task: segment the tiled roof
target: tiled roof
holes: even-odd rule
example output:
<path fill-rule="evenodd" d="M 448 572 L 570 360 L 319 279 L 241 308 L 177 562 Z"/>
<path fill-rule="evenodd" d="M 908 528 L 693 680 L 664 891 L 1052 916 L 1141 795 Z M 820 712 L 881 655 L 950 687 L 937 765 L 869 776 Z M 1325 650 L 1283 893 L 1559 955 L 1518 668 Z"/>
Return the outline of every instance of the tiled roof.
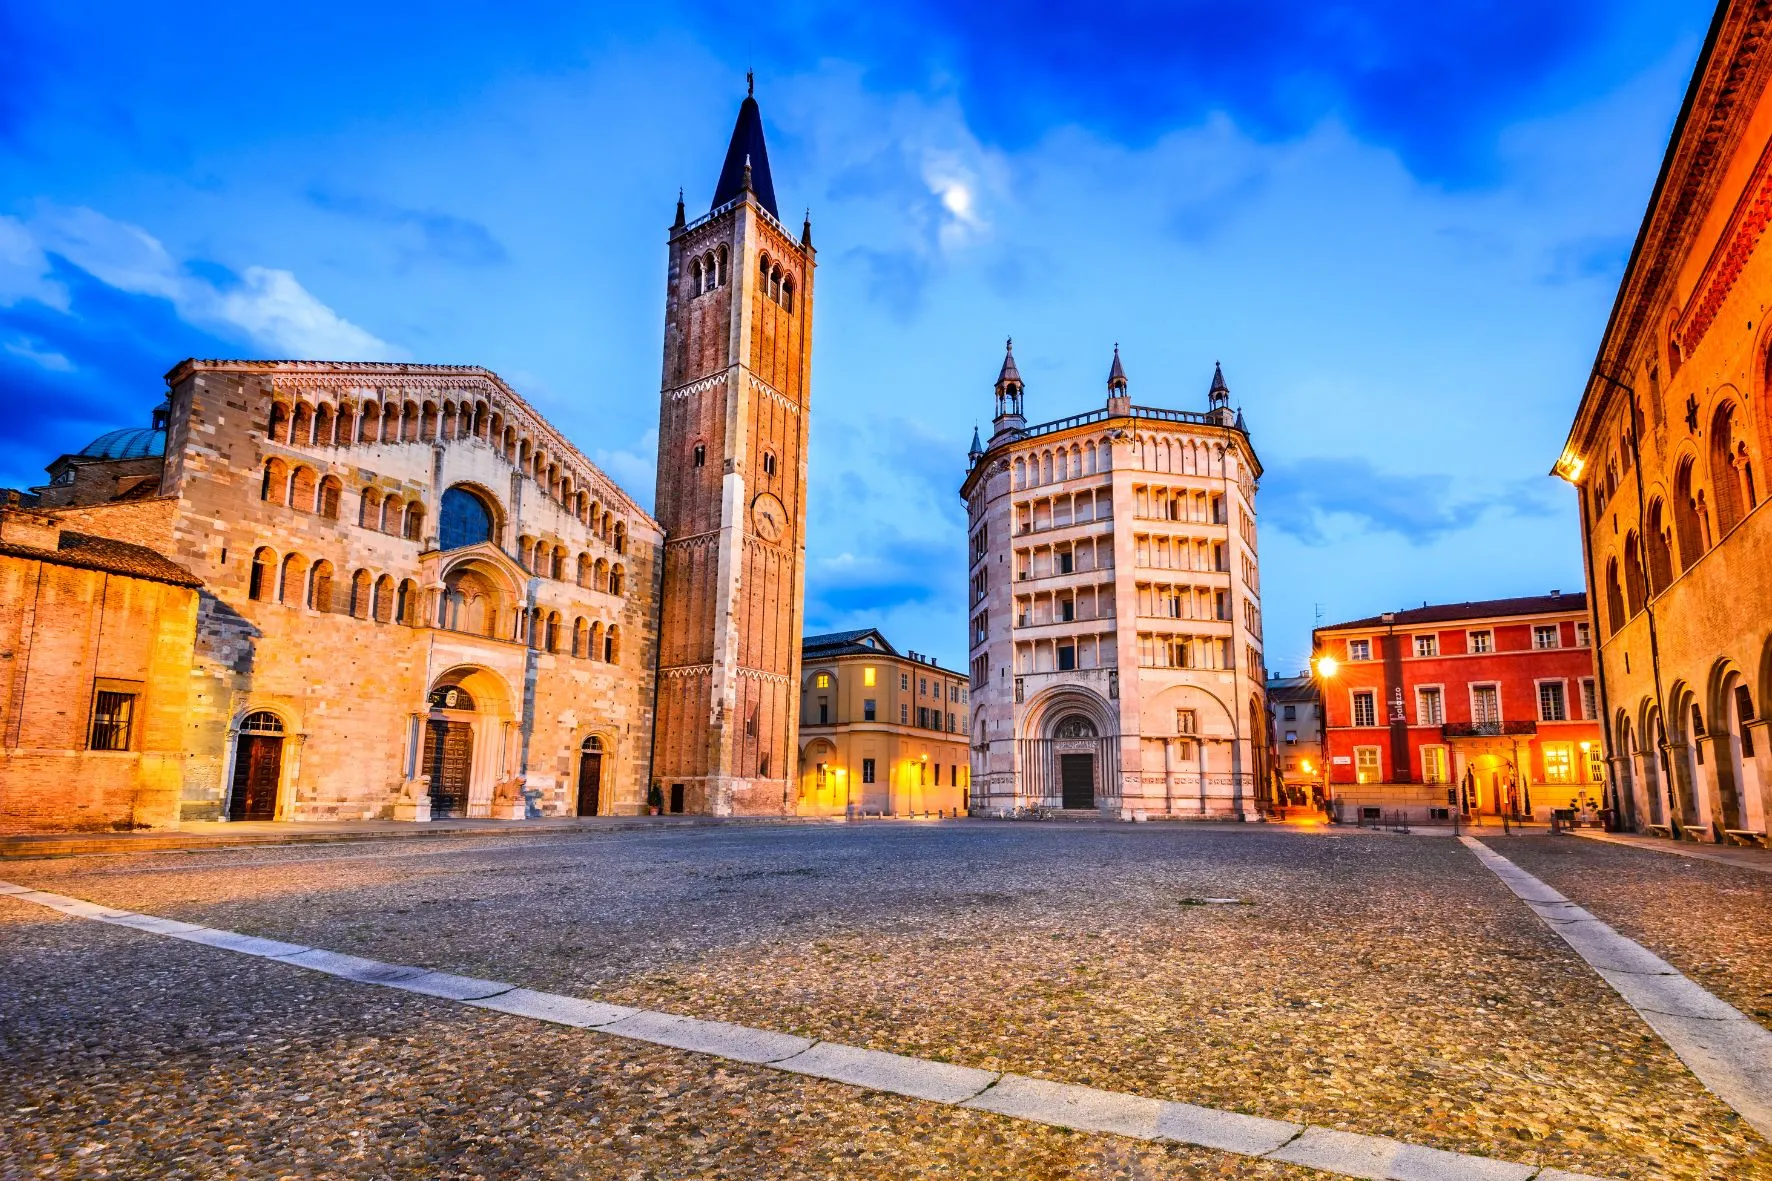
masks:
<path fill-rule="evenodd" d="M 803 637 L 802 645 L 803 654 L 815 652 L 821 656 L 867 653 L 881 653 L 894 656 L 900 655 L 877 629 L 865 628 Z M 862 643 L 864 639 L 871 637 L 877 642 L 872 646 Z"/>
<path fill-rule="evenodd" d="M 62 565 L 111 573 L 192 588 L 202 587 L 202 581 L 165 557 L 146 547 L 111 539 L 64 531 L 60 534 L 59 548 L 55 551 L 10 543 L 0 543 L 0 553 Z"/>
<path fill-rule="evenodd" d="M 1538 595 L 1450 604 L 1432 605 L 1394 612 L 1388 621 L 1381 615 L 1324 626 L 1317 631 L 1332 631 L 1459 621 L 1510 616 L 1532 616 L 1550 614 L 1584 614 L 1588 608 L 1585 593 Z"/>

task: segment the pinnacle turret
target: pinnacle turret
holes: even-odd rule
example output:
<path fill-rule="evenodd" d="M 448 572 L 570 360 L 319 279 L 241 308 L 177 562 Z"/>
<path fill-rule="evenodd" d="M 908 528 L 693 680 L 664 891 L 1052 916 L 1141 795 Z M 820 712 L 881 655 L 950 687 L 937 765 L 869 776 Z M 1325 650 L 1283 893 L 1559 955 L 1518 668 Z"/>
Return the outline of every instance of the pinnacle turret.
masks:
<path fill-rule="evenodd" d="M 1005 355 L 995 386 L 995 413 L 993 417 L 993 444 L 1006 432 L 1019 431 L 1025 424 L 1023 413 L 1023 383 L 1013 355 L 1013 340 L 1006 338 Z"/>
<path fill-rule="evenodd" d="M 1108 377 L 1108 388 L 1111 393 L 1126 393 L 1128 386 L 1128 381 L 1121 361 L 1117 341 L 1114 346 L 1112 363 Z"/>

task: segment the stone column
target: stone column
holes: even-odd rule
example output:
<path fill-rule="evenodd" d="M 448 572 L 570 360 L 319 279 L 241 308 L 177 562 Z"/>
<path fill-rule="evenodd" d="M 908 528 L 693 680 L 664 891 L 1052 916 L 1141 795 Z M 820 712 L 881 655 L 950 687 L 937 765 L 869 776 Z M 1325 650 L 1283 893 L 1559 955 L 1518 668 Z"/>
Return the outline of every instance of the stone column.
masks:
<path fill-rule="evenodd" d="M 1772 782 L 1772 720 L 1747 721 L 1743 725 L 1744 740 L 1756 752 L 1752 758 L 1743 757 L 1743 807 L 1748 829 L 1760 832 L 1767 832 L 1767 818 L 1772 809 L 1768 806 L 1767 789 Z"/>

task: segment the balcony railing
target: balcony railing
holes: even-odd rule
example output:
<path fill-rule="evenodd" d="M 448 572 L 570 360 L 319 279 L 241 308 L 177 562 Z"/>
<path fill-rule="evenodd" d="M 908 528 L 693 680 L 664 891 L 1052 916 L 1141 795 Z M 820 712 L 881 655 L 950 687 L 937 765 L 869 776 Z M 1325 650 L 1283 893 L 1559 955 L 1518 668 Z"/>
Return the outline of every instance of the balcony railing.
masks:
<path fill-rule="evenodd" d="M 1442 726 L 1443 736 L 1448 739 L 1461 738 L 1536 735 L 1536 721 L 1521 721 L 1492 721 L 1465 723 L 1447 723 Z"/>

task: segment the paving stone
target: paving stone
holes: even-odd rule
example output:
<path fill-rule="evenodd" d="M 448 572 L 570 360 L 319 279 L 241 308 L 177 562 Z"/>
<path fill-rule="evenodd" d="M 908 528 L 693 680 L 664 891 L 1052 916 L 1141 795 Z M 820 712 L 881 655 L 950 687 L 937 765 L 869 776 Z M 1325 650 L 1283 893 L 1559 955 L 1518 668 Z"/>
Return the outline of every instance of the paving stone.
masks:
<path fill-rule="evenodd" d="M 1552 929 L 1593 967 L 1610 971 L 1648 975 L 1676 975 L 1677 971 L 1673 966 L 1634 942 L 1618 934 L 1605 924 L 1596 920 L 1592 922 L 1573 922 L 1555 925 Z"/>
<path fill-rule="evenodd" d="M 428 969 L 407 965 L 391 964 L 346 954 L 318 949 L 310 950 L 282 958 L 280 962 L 297 965 L 312 970 L 364 983 L 379 984 L 406 979 L 426 973 Z"/>
<path fill-rule="evenodd" d="M 1595 916 L 1585 909 L 1573 903 L 1542 903 L 1530 902 L 1526 904 L 1542 919 L 1550 923 L 1560 923 L 1590 921 L 1596 921 Z"/>
<path fill-rule="evenodd" d="M 772 1063 L 803 1052 L 814 1044 L 811 1039 L 745 1026 L 662 1013 L 638 1011 L 634 1015 L 602 1028 L 603 1032 L 750 1063 Z"/>
<path fill-rule="evenodd" d="M 13 883 L 4 881 L 0 881 L 0 894 L 14 894 L 31 892 L 31 888 Z"/>
<path fill-rule="evenodd" d="M 1449 1152 L 1416 1145 L 1401 1144 L 1390 1163 L 1388 1181 L 1526 1181 L 1539 1171 L 1537 1166 Z"/>
<path fill-rule="evenodd" d="M 1572 1172 L 1548 1167 L 1537 1174 L 1533 1181 L 1607 1181 L 1607 1179 L 1598 1177 L 1588 1174 Z"/>
<path fill-rule="evenodd" d="M 194 926 L 190 930 L 171 932 L 174 937 L 190 942 L 265 958 L 282 958 L 310 950 L 307 946 L 268 939 L 208 927 Z"/>
<path fill-rule="evenodd" d="M 980 1093 L 999 1077 L 996 1072 L 860 1048 L 823 1041 L 792 1057 L 771 1063 L 776 1068 L 936 1102 L 959 1103 Z"/>
<path fill-rule="evenodd" d="M 1165 1105 L 1159 1100 L 1006 1073 L 994 1086 L 961 1105 L 1083 1131 L 1108 1132 L 1143 1140 L 1159 1137 L 1159 1121 Z"/>
<path fill-rule="evenodd" d="M 1722 1098 L 1767 1139 L 1772 1141 L 1772 1032 L 1751 1020 L 1717 1021 L 1645 1011 L 1643 1017 L 1710 1090 Z"/>
<path fill-rule="evenodd" d="M 112 925 L 126 927 L 152 934 L 181 937 L 201 929 L 199 925 L 157 916 L 123 912 L 110 914 L 87 916 Z"/>
<path fill-rule="evenodd" d="M 592 1028 L 606 1026 L 641 1012 L 634 1008 L 518 987 L 507 992 L 463 1002 L 472 1006 L 578 1028 Z"/>
<path fill-rule="evenodd" d="M 515 986 L 510 984 L 441 972 L 432 971 L 418 976 L 384 981 L 386 986 L 445 999 L 461 1001 L 481 999 L 512 990 Z"/>
<path fill-rule="evenodd" d="M 1164 1102 L 1158 1117 L 1156 1133 L 1160 1138 L 1249 1155 L 1264 1155 L 1285 1143 L 1304 1129 L 1302 1125 L 1175 1102 Z"/>

